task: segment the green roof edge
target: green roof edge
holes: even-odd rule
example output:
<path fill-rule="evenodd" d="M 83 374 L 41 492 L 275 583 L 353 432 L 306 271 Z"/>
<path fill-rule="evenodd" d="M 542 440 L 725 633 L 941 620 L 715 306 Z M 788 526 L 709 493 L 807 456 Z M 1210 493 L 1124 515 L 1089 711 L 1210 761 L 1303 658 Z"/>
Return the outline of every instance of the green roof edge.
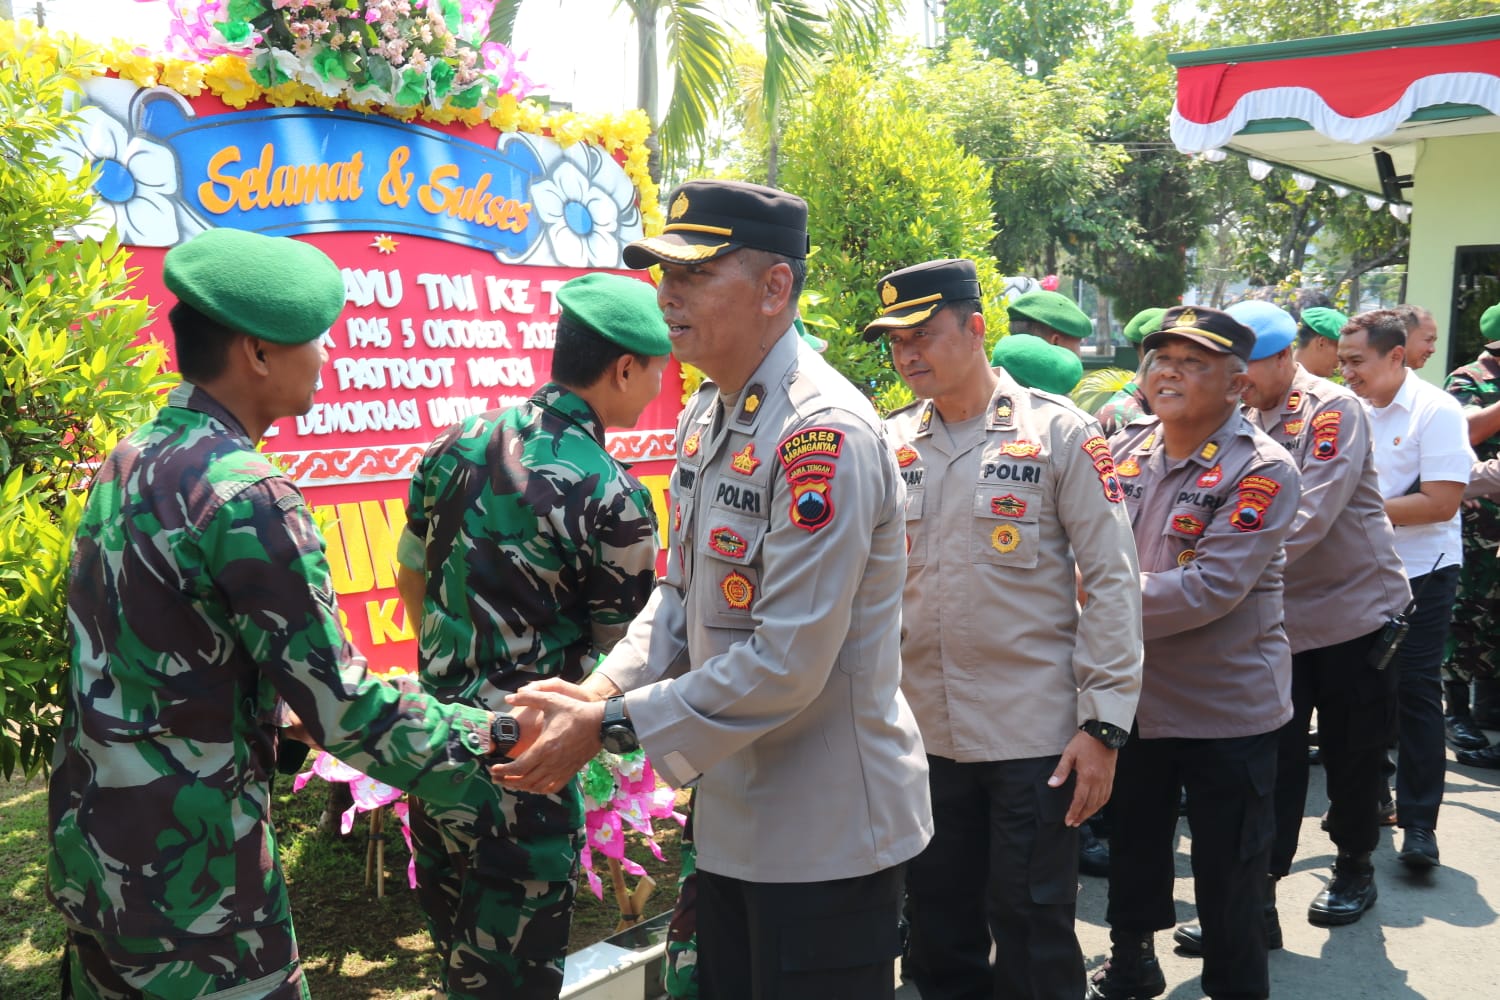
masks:
<path fill-rule="evenodd" d="M 1264 61 L 1293 58 L 1340 55 L 1398 47 L 1430 46 L 1500 39 L 1500 14 L 1474 18 L 1330 36 L 1173 53 L 1168 55 L 1169 64 L 1179 68 L 1228 63 Z"/>

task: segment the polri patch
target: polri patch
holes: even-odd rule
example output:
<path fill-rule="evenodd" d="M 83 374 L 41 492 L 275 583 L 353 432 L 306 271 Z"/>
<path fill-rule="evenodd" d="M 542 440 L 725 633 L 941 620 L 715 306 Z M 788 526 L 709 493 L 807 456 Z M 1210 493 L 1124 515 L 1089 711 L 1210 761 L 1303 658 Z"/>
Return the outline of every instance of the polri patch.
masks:
<path fill-rule="evenodd" d="M 1115 468 L 1119 476 L 1132 478 L 1140 475 L 1140 468 L 1137 459 L 1133 456 L 1129 456 Z"/>
<path fill-rule="evenodd" d="M 688 437 L 685 441 L 683 447 L 684 456 L 691 457 L 698 453 L 700 445 L 701 431 L 696 428 Z"/>
<path fill-rule="evenodd" d="M 1295 420 L 1285 422 L 1283 426 L 1283 431 L 1290 436 L 1295 436 L 1300 434 L 1304 427 L 1305 421 L 1302 417 Z"/>
<path fill-rule="evenodd" d="M 1197 478 L 1196 485 L 1201 488 L 1210 488 L 1216 486 L 1222 481 L 1223 477 L 1221 464 L 1216 464 Z"/>
<path fill-rule="evenodd" d="M 810 462 L 789 471 L 788 478 L 792 494 L 789 510 L 791 523 L 813 534 L 831 523 L 835 511 L 831 493 L 831 473 L 826 475 L 820 470 L 832 468 L 826 463 Z"/>
<path fill-rule="evenodd" d="M 1205 529 L 1205 525 L 1203 521 L 1191 515 L 1175 515 L 1172 521 L 1173 528 L 1181 534 L 1193 536 L 1202 535 Z"/>
<path fill-rule="evenodd" d="M 1280 490 L 1280 484 L 1264 476 L 1254 475 L 1243 479 L 1237 488 L 1237 498 L 1234 511 L 1230 518 L 1230 523 L 1238 530 L 1246 532 L 1259 530 L 1263 525 L 1264 516 L 1274 497 Z"/>
<path fill-rule="evenodd" d="M 895 456 L 899 467 L 903 468 L 907 467 L 920 458 L 919 454 L 915 449 L 908 445 L 904 445 L 896 451 Z"/>
<path fill-rule="evenodd" d="M 1028 458 L 1037 456 L 1041 450 L 1040 444 L 1036 442 L 1017 440 L 1002 443 L 999 448 L 1000 453 L 1008 456 Z"/>

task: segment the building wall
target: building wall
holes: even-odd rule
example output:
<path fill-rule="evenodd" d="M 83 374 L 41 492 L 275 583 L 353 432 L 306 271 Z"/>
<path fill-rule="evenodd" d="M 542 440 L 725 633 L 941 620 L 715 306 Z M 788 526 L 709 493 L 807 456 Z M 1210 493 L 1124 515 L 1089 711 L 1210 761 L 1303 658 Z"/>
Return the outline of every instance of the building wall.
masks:
<path fill-rule="evenodd" d="M 1500 244 L 1500 199 L 1494 196 L 1496 170 L 1500 162 L 1500 133 L 1428 139 L 1414 169 L 1415 185 L 1409 191 L 1413 207 L 1407 300 L 1428 308 L 1438 320 L 1439 342 L 1434 362 L 1447 356 L 1454 278 L 1454 253 L 1457 246 Z M 1446 373 L 1441 364 L 1428 364 L 1419 374 L 1440 385 Z"/>

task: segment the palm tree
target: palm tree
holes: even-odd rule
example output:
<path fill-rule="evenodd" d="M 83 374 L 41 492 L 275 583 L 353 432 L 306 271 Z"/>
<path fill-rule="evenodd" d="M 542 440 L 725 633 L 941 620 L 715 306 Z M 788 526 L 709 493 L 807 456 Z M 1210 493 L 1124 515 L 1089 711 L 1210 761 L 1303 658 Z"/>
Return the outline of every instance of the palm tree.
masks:
<path fill-rule="evenodd" d="M 689 149 L 702 146 L 724 105 L 733 98 L 734 63 L 731 54 L 731 38 L 721 18 L 707 8 L 705 0 L 617 0 L 631 11 L 638 38 L 637 103 L 655 122 L 659 96 L 658 37 L 665 31 L 672 97 L 655 133 L 671 164 L 685 164 Z M 827 0 L 821 13 L 806 0 L 753 0 L 764 38 L 766 58 L 761 93 L 771 137 L 767 174 L 770 183 L 775 184 L 777 147 L 776 113 L 785 98 L 808 81 L 813 64 L 831 50 L 872 47 L 888 25 L 890 0 Z M 510 44 L 520 0 L 498 0 L 491 16 L 489 40 Z M 652 177 L 660 182 L 660 159 L 653 155 Z"/>

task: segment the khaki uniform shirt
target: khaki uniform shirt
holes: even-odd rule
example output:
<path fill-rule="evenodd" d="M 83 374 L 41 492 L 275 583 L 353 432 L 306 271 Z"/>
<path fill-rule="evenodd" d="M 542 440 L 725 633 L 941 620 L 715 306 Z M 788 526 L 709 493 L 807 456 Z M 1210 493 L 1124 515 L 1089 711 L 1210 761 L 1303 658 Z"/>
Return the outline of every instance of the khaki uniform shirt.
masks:
<path fill-rule="evenodd" d="M 1158 417 L 1135 420 L 1110 441 L 1134 530 L 1142 572 L 1142 603 L 1145 647 L 1143 684 L 1136 716 L 1141 737 L 1224 738 L 1271 732 L 1292 718 L 1290 650 L 1283 625 L 1283 543 L 1298 512 L 1299 476 L 1291 456 L 1236 411 L 1191 456 L 1175 462 L 1168 460 Z"/>
<path fill-rule="evenodd" d="M 867 400 L 789 330 L 772 348 L 727 413 L 711 384 L 689 401 L 678 427 L 678 464 L 673 483 L 667 576 L 599 670 L 627 693 L 626 709 L 655 768 L 675 786 L 699 781 L 693 820 L 700 869 L 755 882 L 810 882 L 867 875 L 910 859 L 926 845 L 932 830 L 925 755 L 914 718 L 900 690 L 900 600 L 906 568 L 902 481 L 878 418 Z"/>
<path fill-rule="evenodd" d="M 1299 367 L 1281 407 L 1275 411 L 1248 410 L 1247 417 L 1290 453 L 1299 466 L 1302 487 L 1297 513 L 1286 540 L 1285 625 L 1292 653 L 1331 646 L 1370 633 L 1399 612 L 1410 598 L 1410 590 L 1394 545 L 1394 534 L 1379 491 L 1366 412 L 1354 393 Z"/>
<path fill-rule="evenodd" d="M 1084 721 L 1096 719 L 1130 729 L 1140 685 L 1141 655 L 1140 595 L 1135 545 L 1113 464 L 1097 423 L 1059 396 L 1023 387 L 998 368 L 999 382 L 984 416 L 961 424 L 946 425 L 930 400 L 895 413 L 886 423 L 907 490 L 908 567 L 903 608 L 903 689 L 915 712 L 928 753 L 967 763 L 1059 755 Z M 1075 559 L 1089 600 L 1080 613 L 1076 598 Z"/>

